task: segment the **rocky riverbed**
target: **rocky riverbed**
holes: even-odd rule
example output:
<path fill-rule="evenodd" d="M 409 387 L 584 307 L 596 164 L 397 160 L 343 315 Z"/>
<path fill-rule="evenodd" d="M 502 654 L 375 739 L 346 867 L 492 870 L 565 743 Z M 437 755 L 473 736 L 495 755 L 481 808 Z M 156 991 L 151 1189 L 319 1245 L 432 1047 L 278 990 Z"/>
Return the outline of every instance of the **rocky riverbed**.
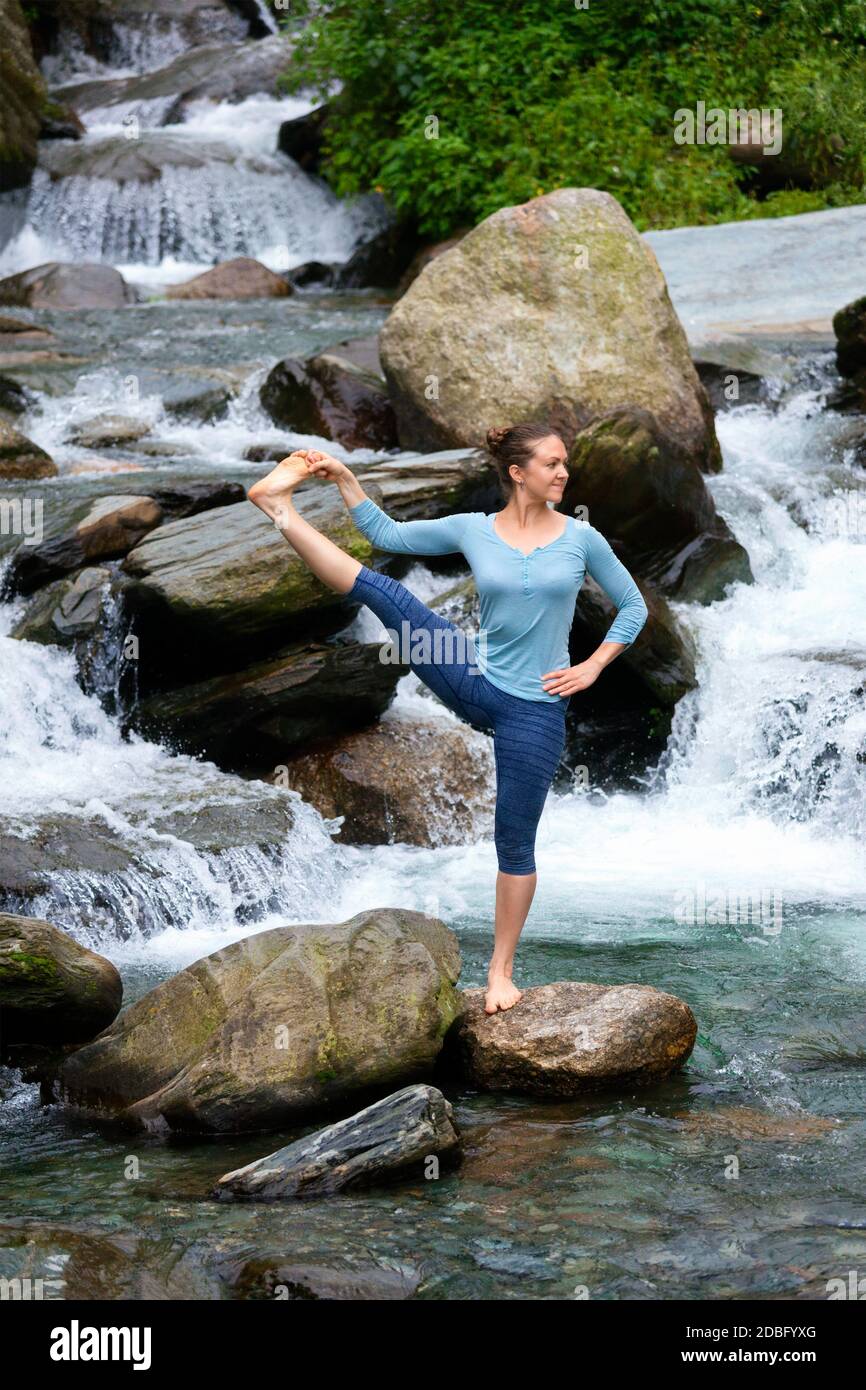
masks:
<path fill-rule="evenodd" d="M 855 1260 L 862 1176 L 863 784 L 863 308 L 856 264 L 861 210 L 640 237 L 606 194 L 569 188 L 499 213 L 450 246 L 420 249 L 387 227 L 379 200 L 341 206 L 315 174 L 316 116 L 274 84 L 291 48 L 257 5 L 141 6 L 93 0 L 91 18 L 37 30 L 32 119 L 0 200 L 0 809 L 0 1000 L 6 1020 L 0 1115 L 1 1272 L 56 1280 L 56 1297 L 425 1297 L 821 1297 L 826 1279 Z M 385 633 L 316 585 L 243 493 L 271 460 L 304 443 L 338 452 L 398 519 L 499 505 L 480 442 L 486 425 L 538 410 L 554 414 L 570 443 L 569 509 L 584 507 L 636 575 L 651 612 L 642 638 L 570 714 L 568 747 L 538 835 L 541 886 L 521 951 L 524 1010 L 486 1021 L 477 1002 L 490 940 L 492 763 L 489 739 L 461 725 L 409 676 L 378 658 Z M 460 626 L 476 623 L 475 591 L 459 556 L 413 565 L 371 551 L 323 486 L 299 493 L 303 509 L 365 562 L 386 567 Z M 588 580 L 578 601 L 572 652 L 580 660 L 610 626 L 610 601 Z M 725 1182 L 720 1154 L 739 1156 L 741 1183 Z M 796 304 L 772 288 L 798 284 Z"/>

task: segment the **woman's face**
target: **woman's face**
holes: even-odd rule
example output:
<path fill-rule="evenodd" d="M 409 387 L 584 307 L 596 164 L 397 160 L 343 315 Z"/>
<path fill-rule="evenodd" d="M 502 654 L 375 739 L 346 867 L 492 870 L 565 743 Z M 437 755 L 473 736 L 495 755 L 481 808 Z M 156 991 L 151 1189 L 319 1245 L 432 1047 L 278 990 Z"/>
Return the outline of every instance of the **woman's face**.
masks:
<path fill-rule="evenodd" d="M 523 494 L 528 498 L 538 501 L 550 502 L 556 505 L 561 501 L 569 475 L 566 464 L 567 452 L 563 442 L 556 434 L 551 434 L 538 442 L 528 463 L 516 476 L 522 476 L 524 483 Z"/>

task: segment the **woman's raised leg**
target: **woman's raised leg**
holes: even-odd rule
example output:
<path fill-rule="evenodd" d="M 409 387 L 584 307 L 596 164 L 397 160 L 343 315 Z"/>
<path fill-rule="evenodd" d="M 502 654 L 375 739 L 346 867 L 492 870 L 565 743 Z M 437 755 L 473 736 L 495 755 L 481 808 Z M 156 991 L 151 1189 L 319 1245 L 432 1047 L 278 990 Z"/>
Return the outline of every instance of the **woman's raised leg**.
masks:
<path fill-rule="evenodd" d="M 316 577 L 329 587 L 340 593 L 346 593 L 351 590 L 362 567 L 361 563 L 346 553 L 301 517 L 293 505 L 292 493 L 297 484 L 314 475 L 303 454 L 295 453 L 283 460 L 264 478 L 252 486 L 247 493 L 248 499 L 272 519 L 285 538 Z"/>

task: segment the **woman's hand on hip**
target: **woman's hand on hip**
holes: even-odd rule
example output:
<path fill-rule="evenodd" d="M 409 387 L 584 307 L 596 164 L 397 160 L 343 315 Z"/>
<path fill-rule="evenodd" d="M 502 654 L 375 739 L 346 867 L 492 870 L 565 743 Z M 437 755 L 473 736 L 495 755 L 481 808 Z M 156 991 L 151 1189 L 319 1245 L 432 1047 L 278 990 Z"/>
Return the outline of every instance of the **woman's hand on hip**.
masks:
<path fill-rule="evenodd" d="M 570 668 L 548 672 L 542 676 L 542 683 L 546 693 L 566 697 L 587 689 L 595 682 L 603 668 L 603 664 L 591 658 Z"/>

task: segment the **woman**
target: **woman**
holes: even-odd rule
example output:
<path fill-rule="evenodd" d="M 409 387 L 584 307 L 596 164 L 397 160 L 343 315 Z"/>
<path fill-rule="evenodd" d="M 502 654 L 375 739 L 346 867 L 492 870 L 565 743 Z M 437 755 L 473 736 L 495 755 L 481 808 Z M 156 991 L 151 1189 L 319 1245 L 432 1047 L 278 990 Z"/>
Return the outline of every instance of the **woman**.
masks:
<path fill-rule="evenodd" d="M 464 513 L 430 521 L 395 522 L 369 498 L 346 464 L 318 451 L 296 451 L 250 489 L 247 497 L 272 519 L 298 554 L 324 584 L 369 607 L 389 630 L 411 634 L 412 668 L 445 704 L 474 727 L 493 731 L 497 781 L 495 840 L 498 862 L 494 943 L 485 1002 L 486 1013 L 510 1009 L 522 995 L 511 980 L 515 952 L 536 888 L 534 848 L 538 822 L 564 746 L 566 712 L 571 696 L 589 688 L 608 664 L 636 639 L 647 618 L 647 608 L 633 580 L 598 530 L 552 509 L 561 501 L 568 476 L 564 442 L 545 425 L 525 424 L 488 431 L 487 441 L 508 500 L 499 513 Z M 292 503 L 293 487 L 312 474 L 335 482 L 356 525 L 379 549 L 418 556 L 462 552 L 471 566 L 480 599 L 481 637 L 464 660 L 459 630 L 426 607 L 400 583 L 359 563 L 299 516 Z M 577 594 L 587 572 L 604 588 L 619 613 L 594 655 L 574 667 L 568 666 L 568 640 Z"/>

